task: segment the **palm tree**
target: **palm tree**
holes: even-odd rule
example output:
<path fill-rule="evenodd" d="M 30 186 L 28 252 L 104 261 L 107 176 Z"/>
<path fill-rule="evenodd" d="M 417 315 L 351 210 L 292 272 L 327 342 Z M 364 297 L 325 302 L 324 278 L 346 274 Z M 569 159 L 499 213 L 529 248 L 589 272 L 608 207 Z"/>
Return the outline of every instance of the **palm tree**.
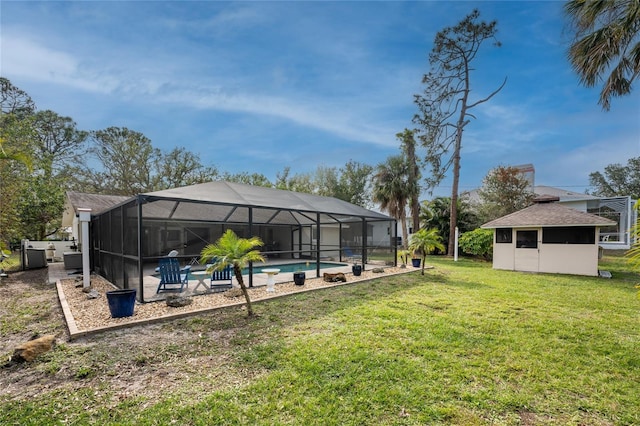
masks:
<path fill-rule="evenodd" d="M 421 189 L 420 184 L 421 173 L 418 159 L 416 155 L 416 150 L 415 131 L 406 129 L 401 133 L 395 135 L 401 142 L 401 148 L 407 163 L 407 176 L 409 203 L 411 213 L 413 233 L 420 229 L 420 207 L 419 198 Z"/>
<path fill-rule="evenodd" d="M 450 197 L 436 197 L 429 201 L 423 201 L 421 205 L 420 218 L 422 228 L 436 228 L 440 236 L 442 237 L 446 248 L 450 237 L 449 233 L 451 200 Z M 473 211 L 468 202 L 464 199 L 458 198 L 457 203 L 457 225 L 460 233 L 470 231 L 479 226 L 477 215 Z"/>
<path fill-rule="evenodd" d="M 214 244 L 207 245 L 201 252 L 201 263 L 206 263 L 212 265 L 206 270 L 209 272 L 213 270 L 222 270 L 229 265 L 233 266 L 234 274 L 246 299 L 247 305 L 247 312 L 249 317 L 254 315 L 249 294 L 242 277 L 242 270 L 248 263 L 257 261 L 264 262 L 264 258 L 256 248 L 260 247 L 264 244 L 259 237 L 253 237 L 248 239 L 240 238 L 231 230 L 227 230 Z"/>
<path fill-rule="evenodd" d="M 377 166 L 377 170 L 374 176 L 373 193 L 373 201 L 379 203 L 382 210 L 386 211 L 394 218 L 401 221 L 403 240 L 403 246 L 406 247 L 407 236 L 406 217 L 406 206 L 410 196 L 410 186 L 407 181 L 408 173 L 408 167 L 404 157 L 400 155 L 388 157 L 385 163 L 382 163 Z"/>
<path fill-rule="evenodd" d="M 611 96 L 622 96 L 630 93 L 633 81 L 640 73 L 640 2 L 635 0 L 595 1 L 571 0 L 565 4 L 565 12 L 571 20 L 576 33 L 576 39 L 570 47 L 568 55 L 574 69 L 578 74 L 582 83 L 587 87 L 592 87 L 601 82 L 607 73 L 609 73 L 601 91 L 599 102 L 607 112 L 610 108 Z"/>
<path fill-rule="evenodd" d="M 412 235 L 409 245 L 409 250 L 415 254 L 420 253 L 422 260 L 421 274 L 424 275 L 425 262 L 427 254 L 428 254 L 437 249 L 441 251 L 446 250 L 442 242 L 442 238 L 439 234 L 437 229 L 434 228 L 428 229 L 423 228 Z"/>

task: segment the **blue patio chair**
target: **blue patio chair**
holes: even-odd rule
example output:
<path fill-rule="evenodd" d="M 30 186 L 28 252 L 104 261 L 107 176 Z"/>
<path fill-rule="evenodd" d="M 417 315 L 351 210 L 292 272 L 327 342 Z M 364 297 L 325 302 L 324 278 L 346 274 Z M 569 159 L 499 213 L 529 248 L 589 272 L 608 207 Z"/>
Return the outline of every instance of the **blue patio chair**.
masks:
<path fill-rule="evenodd" d="M 355 261 L 362 261 L 362 257 L 363 256 L 354 254 L 350 247 L 346 246 L 345 245 L 344 252 L 347 262 L 348 260 Z"/>
<path fill-rule="evenodd" d="M 214 292 L 222 292 L 232 288 L 232 282 L 233 270 L 231 265 L 227 265 L 223 270 L 213 270 L 211 276 L 210 289 Z M 225 282 L 219 284 L 216 282 Z M 209 267 L 214 265 L 206 265 Z"/>
<path fill-rule="evenodd" d="M 191 266 L 180 268 L 178 257 L 167 257 L 159 259 L 159 270 L 161 278 L 156 293 L 163 291 L 175 291 L 182 292 L 185 286 L 188 288 L 188 276 Z"/>

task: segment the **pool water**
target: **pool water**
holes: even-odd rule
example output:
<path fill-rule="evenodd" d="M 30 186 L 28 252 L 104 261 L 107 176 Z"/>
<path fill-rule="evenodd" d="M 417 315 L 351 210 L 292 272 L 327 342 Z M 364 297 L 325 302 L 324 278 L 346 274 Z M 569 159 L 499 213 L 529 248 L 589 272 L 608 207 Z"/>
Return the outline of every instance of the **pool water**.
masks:
<path fill-rule="evenodd" d="M 260 273 L 262 269 L 269 268 L 275 268 L 280 269 L 280 273 L 284 273 L 301 271 L 310 270 L 315 270 L 316 266 L 316 262 L 312 261 L 304 262 L 290 263 L 278 265 L 274 265 L 270 264 L 269 265 L 255 264 L 253 268 L 254 273 Z M 322 269 L 347 266 L 341 263 L 325 262 L 320 262 L 320 269 Z M 248 268 L 243 268 L 243 274 L 248 274 Z"/>
<path fill-rule="evenodd" d="M 278 264 L 259 264 L 261 263 L 254 264 L 253 270 L 255 274 L 262 273 L 262 269 L 271 268 L 275 268 L 280 269 L 280 273 L 287 273 L 301 271 L 315 270 L 316 266 L 316 263 L 312 261 L 306 262 L 303 262 L 290 263 L 277 265 Z M 324 269 L 331 268 L 349 266 L 343 263 L 325 262 L 320 262 L 320 269 Z M 248 268 L 243 268 L 242 274 L 247 276 L 249 272 Z M 196 280 L 197 278 L 190 273 L 189 272 L 188 280 Z M 159 272 L 153 275 L 159 278 Z"/>

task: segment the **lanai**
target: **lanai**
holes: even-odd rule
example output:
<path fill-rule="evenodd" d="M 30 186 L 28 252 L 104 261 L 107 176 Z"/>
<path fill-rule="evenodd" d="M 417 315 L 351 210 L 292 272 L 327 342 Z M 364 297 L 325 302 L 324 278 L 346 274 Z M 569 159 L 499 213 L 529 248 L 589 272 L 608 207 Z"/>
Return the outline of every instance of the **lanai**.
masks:
<path fill-rule="evenodd" d="M 137 195 L 112 208 L 91 217 L 91 254 L 93 269 L 120 288 L 142 288 L 145 270 L 157 264 L 158 259 L 172 250 L 177 250 L 182 263 L 197 263 L 201 249 L 206 245 L 215 242 L 226 229 L 231 229 L 241 237 L 259 236 L 264 242 L 263 253 L 270 259 L 302 259 L 316 264 L 316 275 L 320 274 L 320 260 L 347 261 L 346 254 L 364 263 L 374 261 L 386 264 L 395 264 L 395 220 L 383 214 L 334 198 L 220 181 L 206 183 Z M 145 302 L 143 292 L 139 290 L 139 300 Z M 250 267 L 249 284 L 253 283 L 253 274 Z"/>

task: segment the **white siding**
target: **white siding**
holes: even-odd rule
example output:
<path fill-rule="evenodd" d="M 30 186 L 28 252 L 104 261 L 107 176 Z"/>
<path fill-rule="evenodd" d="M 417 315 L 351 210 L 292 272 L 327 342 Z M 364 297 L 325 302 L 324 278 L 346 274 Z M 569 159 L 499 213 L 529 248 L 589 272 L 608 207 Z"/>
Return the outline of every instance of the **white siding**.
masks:
<path fill-rule="evenodd" d="M 540 247 L 540 272 L 570 274 L 598 276 L 598 244 L 542 244 Z"/>
<path fill-rule="evenodd" d="M 544 244 L 540 241 L 542 230 L 537 231 L 539 238 L 538 249 L 516 249 L 516 229 L 514 229 L 512 243 L 504 243 L 496 244 L 494 231 L 493 262 L 493 268 L 496 269 L 534 272 L 570 274 L 593 276 L 598 276 L 598 244 Z M 520 261 L 516 263 L 516 251 L 519 254 L 536 256 L 538 265 L 537 269 L 531 267 L 533 259 L 529 262 Z M 596 227 L 596 242 L 599 231 Z"/>

